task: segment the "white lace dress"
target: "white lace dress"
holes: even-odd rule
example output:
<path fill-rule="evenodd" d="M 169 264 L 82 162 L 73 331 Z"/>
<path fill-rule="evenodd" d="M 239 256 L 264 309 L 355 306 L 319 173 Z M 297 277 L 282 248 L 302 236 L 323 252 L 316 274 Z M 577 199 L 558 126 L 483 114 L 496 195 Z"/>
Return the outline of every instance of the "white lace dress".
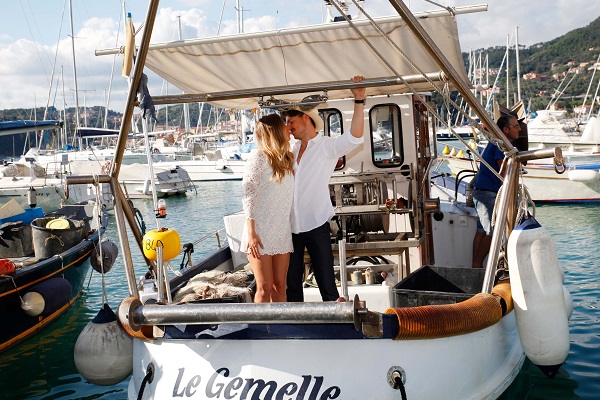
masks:
<path fill-rule="evenodd" d="M 259 249 L 260 254 L 281 254 L 293 251 L 290 216 L 293 198 L 294 182 L 294 174 L 287 174 L 281 181 L 271 180 L 272 170 L 264 153 L 255 149 L 250 154 L 246 162 L 242 185 L 242 203 L 246 219 L 255 219 L 255 228 L 265 249 Z M 245 223 L 241 244 L 241 249 L 245 252 L 248 241 L 247 227 Z"/>

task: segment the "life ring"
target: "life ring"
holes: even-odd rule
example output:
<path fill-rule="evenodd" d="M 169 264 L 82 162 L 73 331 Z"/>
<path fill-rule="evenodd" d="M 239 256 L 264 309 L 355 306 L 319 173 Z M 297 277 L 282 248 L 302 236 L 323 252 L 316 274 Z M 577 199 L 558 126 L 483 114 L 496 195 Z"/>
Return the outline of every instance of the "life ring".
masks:
<path fill-rule="evenodd" d="M 108 174 L 110 171 L 111 167 L 111 163 L 110 161 L 106 161 L 101 168 L 102 175 L 103 174 Z"/>
<path fill-rule="evenodd" d="M 155 154 L 159 153 L 160 152 L 158 148 L 154 148 L 152 152 Z"/>

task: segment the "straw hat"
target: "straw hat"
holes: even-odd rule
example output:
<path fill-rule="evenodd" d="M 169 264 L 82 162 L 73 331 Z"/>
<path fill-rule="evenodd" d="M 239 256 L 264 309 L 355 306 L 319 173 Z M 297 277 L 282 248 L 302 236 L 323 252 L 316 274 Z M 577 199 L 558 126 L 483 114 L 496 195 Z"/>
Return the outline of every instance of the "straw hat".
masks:
<path fill-rule="evenodd" d="M 302 109 L 299 107 L 294 107 L 293 110 L 296 110 L 301 112 L 307 115 L 313 121 L 315 126 L 315 130 L 318 132 L 324 129 L 324 123 L 322 119 L 319 114 L 318 110 L 315 108 L 313 108 L 309 110 Z"/>

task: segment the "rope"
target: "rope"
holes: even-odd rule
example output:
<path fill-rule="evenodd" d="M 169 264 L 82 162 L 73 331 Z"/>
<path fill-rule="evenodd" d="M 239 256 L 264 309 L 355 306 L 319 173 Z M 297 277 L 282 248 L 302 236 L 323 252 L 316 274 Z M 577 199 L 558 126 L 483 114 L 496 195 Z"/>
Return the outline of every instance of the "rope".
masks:
<path fill-rule="evenodd" d="M 518 208 L 515 223 L 518 224 L 522 219 L 525 215 L 530 214 L 535 217 L 535 204 L 531 198 L 528 190 L 523 181 L 523 175 L 521 172 L 520 177 L 521 183 L 519 184 L 518 197 Z M 529 211 L 529 204 L 533 208 L 531 214 Z"/>
<path fill-rule="evenodd" d="M 59 241 L 60 245 L 64 247 L 65 245 L 61 238 L 51 233 L 49 237 L 46 238 L 44 242 L 45 246 L 48 246 L 48 241 L 51 239 L 56 239 Z"/>
<path fill-rule="evenodd" d="M 142 383 L 141 383 L 137 398 L 138 400 L 142 400 L 144 391 L 147 383 L 152 383 L 154 376 L 154 368 L 152 363 L 151 362 L 148 366 L 147 372 L 143 379 Z"/>
<path fill-rule="evenodd" d="M 98 175 L 94 175 L 94 183 L 96 198 L 97 221 L 98 241 L 98 252 L 100 259 L 101 278 L 102 286 L 102 290 L 103 304 L 108 304 L 108 298 L 106 289 L 105 274 L 104 261 L 102 245 L 102 201 L 99 187 L 100 187 L 99 179 Z"/>
<path fill-rule="evenodd" d="M 399 387 L 397 389 L 400 391 L 401 397 L 402 400 L 407 400 L 406 390 L 405 389 L 404 385 L 400 376 L 398 376 L 394 378 L 394 384 Z"/>
<path fill-rule="evenodd" d="M 10 279 L 12 281 L 14 288 L 15 286 L 15 291 L 20 300 L 21 306 L 23 310 L 27 310 L 31 309 L 31 306 L 27 305 L 20 294 L 19 289 L 12 275 L 0 275 L 1 277 L 5 277 Z"/>
<path fill-rule="evenodd" d="M 467 143 L 454 131 L 449 122 L 444 120 L 431 105 L 426 102 L 415 88 L 405 80 L 397 70 L 389 63 L 385 59 L 377 50 L 373 44 L 360 31 L 353 22 L 342 10 L 338 4 L 332 2 L 331 4 L 336 8 L 352 28 L 361 38 L 378 56 L 401 82 L 410 90 L 418 100 L 422 102 L 435 119 L 436 119 L 448 128 L 448 130 L 454 134 L 457 139 L 467 146 Z M 369 20 L 373 28 L 377 30 L 384 39 L 399 52 L 406 62 L 410 65 L 428 81 L 432 86 L 434 90 L 438 93 L 457 110 L 457 112 L 470 119 L 470 116 L 448 96 L 444 92 L 444 87 L 440 88 L 437 84 L 427 77 L 426 73 L 417 66 L 402 50 L 399 45 L 392 41 L 388 35 L 383 31 L 373 19 L 361 6 L 357 0 L 352 0 L 357 9 Z M 476 126 L 481 131 L 483 130 L 480 124 L 473 121 L 472 126 Z M 441 6 L 443 8 L 447 10 L 453 15 L 455 10 Z"/>
<path fill-rule="evenodd" d="M 492 228 L 495 227 L 497 209 L 499 206 L 500 201 L 498 200 L 501 198 L 501 194 L 504 186 L 501 186 L 497 193 L 497 195 L 495 201 L 492 215 L 491 220 L 491 224 Z"/>

